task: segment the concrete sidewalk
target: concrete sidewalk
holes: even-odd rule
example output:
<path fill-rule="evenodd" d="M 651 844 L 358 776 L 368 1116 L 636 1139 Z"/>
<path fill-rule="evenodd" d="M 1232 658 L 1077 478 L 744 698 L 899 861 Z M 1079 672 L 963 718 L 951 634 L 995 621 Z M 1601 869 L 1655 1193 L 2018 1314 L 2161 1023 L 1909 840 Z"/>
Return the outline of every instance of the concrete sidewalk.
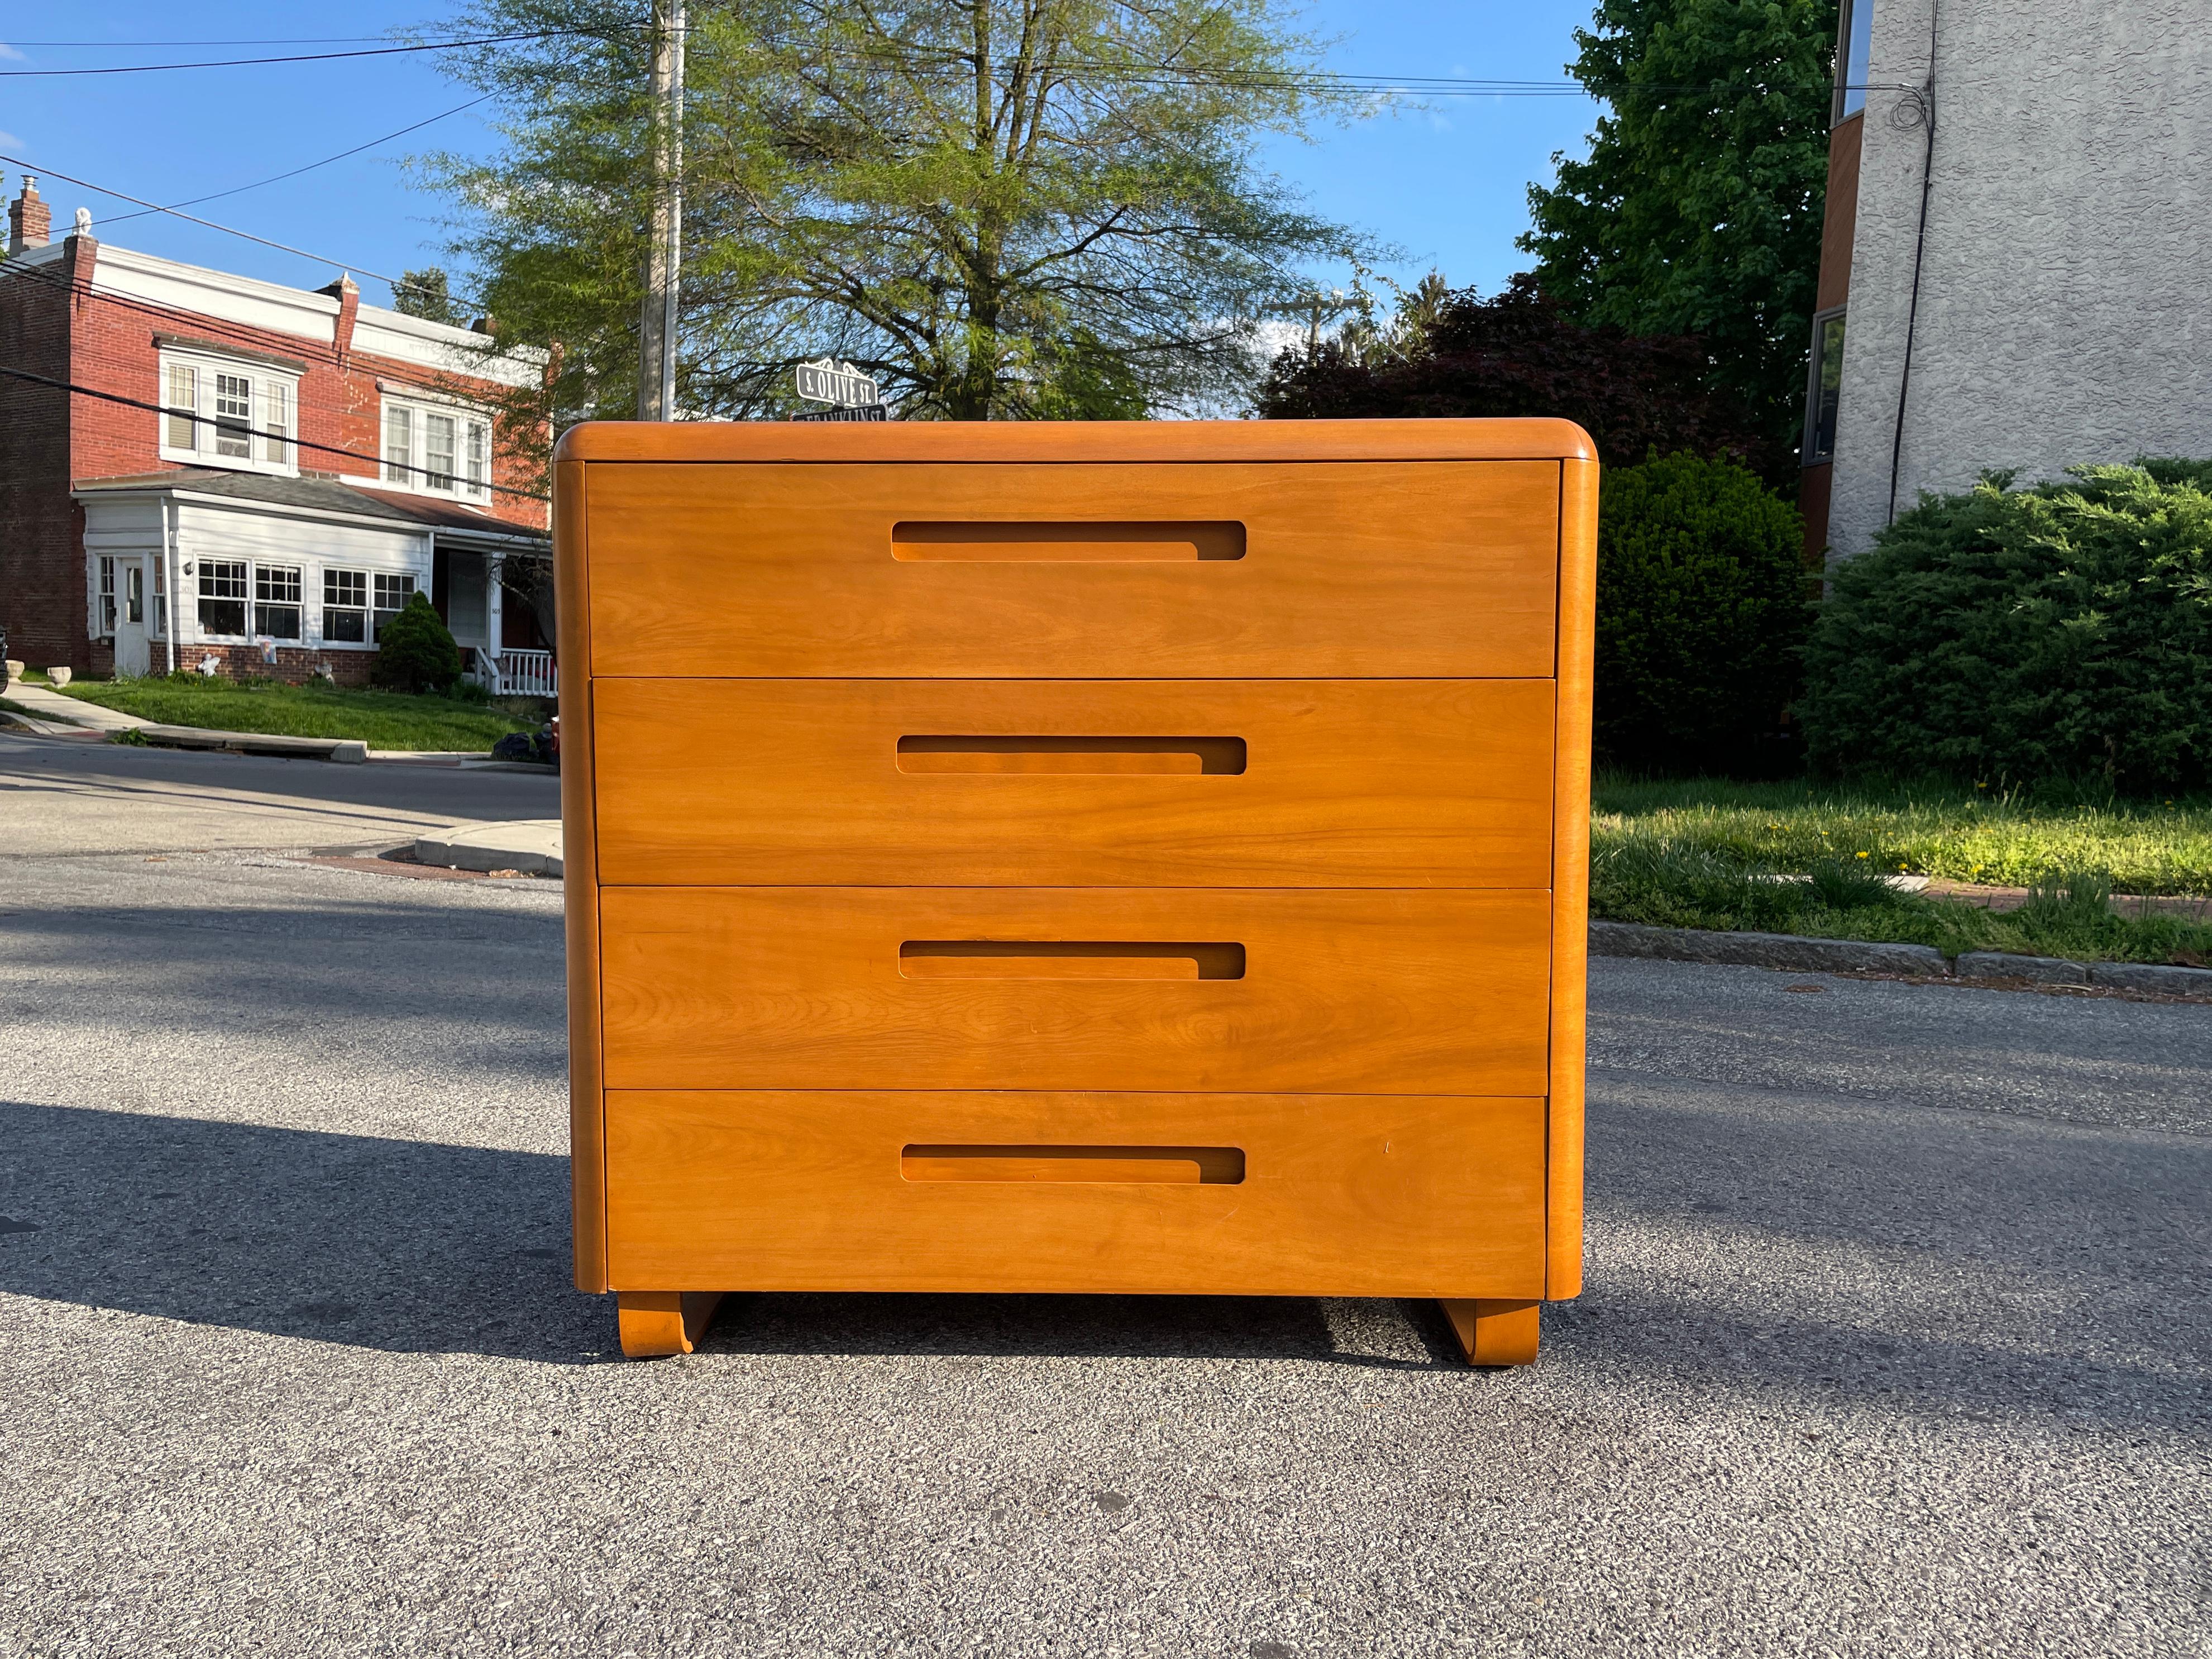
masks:
<path fill-rule="evenodd" d="M 8 684 L 0 696 L 27 710 L 44 720 L 109 732 L 144 728 L 155 723 L 58 692 L 47 686 L 19 681 Z"/>
<path fill-rule="evenodd" d="M 485 823 L 465 823 L 416 838 L 414 849 L 417 860 L 424 864 L 471 871 L 514 871 L 527 874 L 561 877 L 563 873 L 562 826 L 558 817 Z"/>

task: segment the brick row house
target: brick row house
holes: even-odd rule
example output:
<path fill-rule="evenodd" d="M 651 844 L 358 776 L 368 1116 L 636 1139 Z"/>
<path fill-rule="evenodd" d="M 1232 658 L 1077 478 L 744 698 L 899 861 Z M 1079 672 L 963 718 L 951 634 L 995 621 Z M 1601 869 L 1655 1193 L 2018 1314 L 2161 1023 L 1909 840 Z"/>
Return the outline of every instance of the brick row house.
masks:
<path fill-rule="evenodd" d="M 498 691 L 552 693 L 549 515 L 532 465 L 499 444 L 495 413 L 503 396 L 544 382 L 543 356 L 495 354 L 486 334 L 362 304 L 349 277 L 310 292 L 101 245 L 80 210 L 74 234 L 51 240 L 48 209 L 30 179 L 9 206 L 9 258 L 0 263 L 0 619 L 10 658 L 96 675 L 195 672 L 366 682 L 383 621 L 419 592 L 428 595 L 454 635 L 469 672 Z"/>

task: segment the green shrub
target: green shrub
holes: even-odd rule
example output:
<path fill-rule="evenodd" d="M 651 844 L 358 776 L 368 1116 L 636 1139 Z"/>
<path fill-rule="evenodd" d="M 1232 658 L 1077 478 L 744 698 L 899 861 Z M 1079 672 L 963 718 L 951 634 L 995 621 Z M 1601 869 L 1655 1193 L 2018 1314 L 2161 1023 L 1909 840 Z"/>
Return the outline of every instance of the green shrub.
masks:
<path fill-rule="evenodd" d="M 1705 460 L 1685 453 L 1610 471 L 1603 476 L 1598 531 L 1595 738 L 1600 755 L 1614 765 L 1641 772 L 1755 769 L 1796 688 L 1799 652 L 1809 617 L 1810 580 L 1803 562 L 1802 521 L 1795 509 L 1769 492 L 1753 473 L 1728 459 Z"/>
<path fill-rule="evenodd" d="M 2068 480 L 2014 492 L 2008 475 L 1992 474 L 1967 493 L 1923 499 L 1878 537 L 1874 549 L 1838 567 L 1807 652 L 1807 685 L 1799 706 L 1813 766 L 1838 776 L 1933 776 L 1996 785 L 2094 784 L 2130 796 L 2184 791 L 2212 780 L 2212 462 L 2145 461 L 2136 465 L 2076 467 Z"/>
<path fill-rule="evenodd" d="M 373 679 L 379 686 L 411 693 L 448 691 L 458 681 L 462 663 L 455 640 L 425 595 L 418 591 L 381 629 Z"/>

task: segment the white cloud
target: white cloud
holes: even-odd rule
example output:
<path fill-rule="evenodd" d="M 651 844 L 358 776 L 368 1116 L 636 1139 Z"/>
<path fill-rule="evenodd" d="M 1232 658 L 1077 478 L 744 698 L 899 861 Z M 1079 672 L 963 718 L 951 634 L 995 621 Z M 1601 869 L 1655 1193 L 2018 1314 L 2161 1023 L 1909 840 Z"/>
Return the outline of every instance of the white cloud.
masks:
<path fill-rule="evenodd" d="M 19 149 L 26 147 L 23 141 L 17 136 L 3 131 L 0 131 L 0 144 L 10 149 Z"/>
<path fill-rule="evenodd" d="M 3 42 L 0 42 L 0 61 L 25 61 L 25 54 L 19 50 Z"/>

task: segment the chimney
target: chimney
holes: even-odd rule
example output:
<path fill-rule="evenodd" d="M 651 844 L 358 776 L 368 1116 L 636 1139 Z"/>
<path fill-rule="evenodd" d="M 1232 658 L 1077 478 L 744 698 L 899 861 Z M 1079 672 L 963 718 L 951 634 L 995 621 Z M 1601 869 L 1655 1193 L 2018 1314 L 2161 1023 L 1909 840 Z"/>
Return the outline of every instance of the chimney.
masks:
<path fill-rule="evenodd" d="M 46 246 L 50 240 L 51 214 L 48 204 L 38 196 L 34 177 L 25 175 L 21 194 L 9 204 L 9 231 L 7 252 L 12 256 L 29 249 Z"/>
<path fill-rule="evenodd" d="M 359 306 L 359 289 L 349 273 L 343 273 L 339 279 L 316 291 L 338 300 L 340 309 L 334 325 L 333 345 L 337 356 L 343 360 L 350 351 Z"/>

